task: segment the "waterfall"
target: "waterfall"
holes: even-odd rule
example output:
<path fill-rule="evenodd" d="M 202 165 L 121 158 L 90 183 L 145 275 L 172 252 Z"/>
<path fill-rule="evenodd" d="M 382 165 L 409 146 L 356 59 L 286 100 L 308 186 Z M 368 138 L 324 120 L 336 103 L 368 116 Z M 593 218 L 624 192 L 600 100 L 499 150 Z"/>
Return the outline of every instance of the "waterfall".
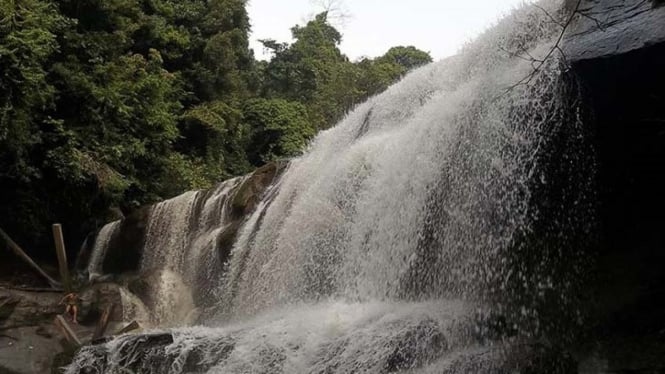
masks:
<path fill-rule="evenodd" d="M 151 294 L 153 302 L 151 306 L 154 323 L 160 326 L 173 326 L 186 324 L 195 320 L 194 300 L 197 288 L 210 288 L 217 284 L 214 280 L 221 267 L 215 250 L 217 237 L 227 228 L 233 194 L 246 178 L 242 177 L 226 181 L 209 191 L 192 191 L 155 205 L 149 215 L 140 271 L 144 273 L 157 272 L 147 292 Z"/>
<path fill-rule="evenodd" d="M 103 273 L 102 268 L 102 264 L 105 253 L 111 239 L 118 229 L 120 225 L 120 221 L 114 221 L 102 227 L 96 237 L 92 253 L 87 268 L 90 281 L 100 276 Z"/>
<path fill-rule="evenodd" d="M 459 55 L 416 70 L 383 93 L 358 106 L 336 126 L 319 134 L 302 157 L 292 160 L 287 170 L 265 193 L 251 215 L 245 219 L 222 271 L 205 270 L 214 259 L 208 256 L 211 241 L 225 226 L 224 200 L 242 180 L 227 181 L 208 197 L 193 191 L 152 208 L 142 264 L 143 270 L 156 267 L 178 274 L 189 287 L 201 286 L 194 277 L 205 272 L 213 309 L 199 325 L 139 336 L 123 336 L 105 345 L 83 349 L 67 372 L 74 373 L 85 368 L 118 372 L 128 369 L 149 372 L 271 373 L 428 372 L 493 372 L 510 369 L 506 356 L 516 339 L 539 338 L 582 320 L 574 292 L 586 260 L 576 238 L 590 234 L 593 214 L 587 189 L 591 179 L 576 89 L 566 76 L 566 61 L 555 52 L 540 65 L 526 57 L 539 61 L 554 48 L 562 27 L 550 17 L 563 15 L 560 3 L 550 2 L 523 6 L 463 49 Z"/>
<path fill-rule="evenodd" d="M 123 298 L 128 308 L 141 311 L 140 316 L 145 323 L 161 327 L 186 325 L 195 322 L 200 311 L 196 308 L 210 301 L 207 292 L 219 284 L 218 275 L 224 265 L 217 252 L 217 240 L 230 225 L 231 203 L 234 195 L 247 179 L 245 176 L 228 180 L 209 190 L 203 191 L 192 191 L 154 205 L 148 213 L 139 270 L 139 279 L 132 288 L 140 288 L 142 297 L 130 296 L 127 289 Z M 104 255 L 113 244 L 112 239 L 122 228 L 121 221 L 106 224 L 100 231 L 94 245 L 88 267 L 91 279 L 103 274 L 102 266 Z"/>

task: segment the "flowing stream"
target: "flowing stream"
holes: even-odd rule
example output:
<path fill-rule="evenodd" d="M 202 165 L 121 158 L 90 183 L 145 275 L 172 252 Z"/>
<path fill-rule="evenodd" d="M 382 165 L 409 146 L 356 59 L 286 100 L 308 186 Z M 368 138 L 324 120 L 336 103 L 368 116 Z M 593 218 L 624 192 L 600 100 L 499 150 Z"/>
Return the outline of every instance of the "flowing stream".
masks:
<path fill-rule="evenodd" d="M 227 181 L 210 191 L 190 192 L 152 207 L 141 266 L 143 272 L 161 271 L 154 286 L 155 303 L 149 307 L 158 330 L 142 335 L 127 335 L 100 346 L 84 348 L 66 372 L 105 371 L 245 373 L 438 373 L 495 372 L 507 369 L 516 339 L 541 337 L 581 321 L 573 291 L 577 275 L 584 272 L 584 255 L 576 251 L 576 237 L 589 233 L 592 216 L 587 189 L 591 176 L 583 172 L 586 161 L 582 114 L 564 60 L 558 52 L 539 63 L 553 48 L 562 29 L 551 17 L 566 18 L 559 1 L 543 1 L 539 7 L 524 5 L 464 48 L 457 56 L 417 69 L 383 93 L 356 107 L 336 126 L 317 135 L 303 156 L 291 161 L 286 171 L 274 181 L 253 213 L 244 220 L 228 257 L 221 259 L 212 248 L 217 237 L 228 226 L 229 204 L 244 178 Z M 191 317 L 205 303 L 205 317 Z M 91 272 L 98 270 L 99 256 L 93 256 Z"/>

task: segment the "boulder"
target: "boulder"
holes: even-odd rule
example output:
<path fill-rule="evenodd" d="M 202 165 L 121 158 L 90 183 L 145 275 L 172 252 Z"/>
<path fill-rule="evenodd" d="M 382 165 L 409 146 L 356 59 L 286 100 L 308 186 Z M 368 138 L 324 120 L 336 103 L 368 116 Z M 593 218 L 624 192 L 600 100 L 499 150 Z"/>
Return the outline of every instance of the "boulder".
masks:
<path fill-rule="evenodd" d="M 45 323 L 51 323 L 55 316 L 63 311 L 62 306 L 58 304 L 63 294 L 57 292 L 34 292 L 5 288 L 0 288 L 0 329 L 6 329 L 30 326 L 36 326 Z"/>
<path fill-rule="evenodd" d="M 266 189 L 283 171 L 286 167 L 287 163 L 283 162 L 273 162 L 267 164 L 253 172 L 249 178 L 239 187 L 235 193 L 232 203 L 232 211 L 234 218 L 239 219 L 243 218 L 250 214 L 261 200 Z"/>

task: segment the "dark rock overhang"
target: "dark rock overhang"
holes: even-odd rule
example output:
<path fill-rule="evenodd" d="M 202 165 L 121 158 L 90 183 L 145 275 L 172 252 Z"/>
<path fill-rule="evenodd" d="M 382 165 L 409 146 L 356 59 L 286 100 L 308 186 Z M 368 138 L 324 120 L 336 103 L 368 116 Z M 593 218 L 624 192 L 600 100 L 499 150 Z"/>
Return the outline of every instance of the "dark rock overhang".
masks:
<path fill-rule="evenodd" d="M 562 48 L 574 74 L 581 83 L 584 101 L 592 113 L 588 126 L 593 135 L 596 150 L 599 210 L 601 237 L 597 267 L 597 280 L 594 291 L 597 297 L 592 340 L 596 341 L 595 355 L 604 358 L 607 372 L 659 372 L 665 368 L 665 323 L 662 318 L 665 313 L 665 210 L 665 88 L 665 9 L 660 2 L 648 0 L 582 0 L 563 40 Z M 579 0 L 568 0 L 568 11 L 574 10 Z"/>
<path fill-rule="evenodd" d="M 665 42 L 665 9 L 659 1 L 647 0 L 581 0 L 566 0 L 566 8 L 577 13 L 574 20 L 567 29 L 563 47 L 567 59 L 573 63 L 580 61 L 614 56 L 645 48 Z"/>

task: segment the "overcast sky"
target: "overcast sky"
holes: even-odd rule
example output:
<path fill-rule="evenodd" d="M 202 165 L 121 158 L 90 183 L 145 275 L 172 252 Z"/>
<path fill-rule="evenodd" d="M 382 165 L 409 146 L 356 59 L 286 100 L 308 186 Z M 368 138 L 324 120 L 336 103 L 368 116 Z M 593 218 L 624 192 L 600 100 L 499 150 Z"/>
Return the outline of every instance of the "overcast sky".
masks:
<path fill-rule="evenodd" d="M 334 20 L 343 35 L 341 51 L 354 60 L 362 56 L 374 57 L 384 54 L 390 47 L 400 45 L 413 45 L 420 49 L 430 52 L 435 60 L 452 55 L 465 43 L 484 30 L 525 0 L 335 0 L 343 3 L 342 7 L 349 16 L 342 24 Z M 282 42 L 291 42 L 290 28 L 297 24 L 303 24 L 322 8 L 316 5 L 322 0 L 250 0 L 248 8 L 253 30 L 250 45 L 254 50 L 257 58 L 267 58 L 258 39 L 272 38 Z"/>

